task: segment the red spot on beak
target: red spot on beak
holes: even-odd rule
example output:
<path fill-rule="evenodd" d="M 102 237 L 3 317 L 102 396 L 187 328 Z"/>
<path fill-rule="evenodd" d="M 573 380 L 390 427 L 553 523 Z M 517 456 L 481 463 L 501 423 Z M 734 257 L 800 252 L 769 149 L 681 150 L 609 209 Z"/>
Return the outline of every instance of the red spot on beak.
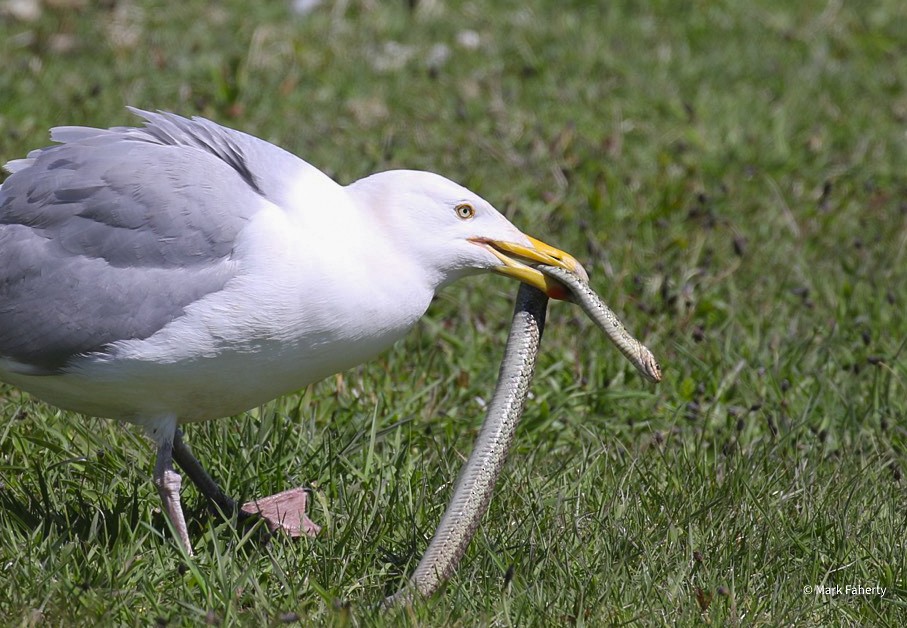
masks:
<path fill-rule="evenodd" d="M 546 277 L 546 289 L 545 291 L 548 297 L 557 300 L 569 300 L 570 292 L 564 285 L 556 281 Z"/>

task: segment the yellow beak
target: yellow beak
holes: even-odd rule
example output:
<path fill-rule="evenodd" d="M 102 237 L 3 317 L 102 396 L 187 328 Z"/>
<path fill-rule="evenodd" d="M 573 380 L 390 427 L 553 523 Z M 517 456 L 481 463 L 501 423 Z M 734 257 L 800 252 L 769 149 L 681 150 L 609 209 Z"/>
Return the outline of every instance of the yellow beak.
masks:
<path fill-rule="evenodd" d="M 534 263 L 559 267 L 579 275 L 584 281 L 588 281 L 588 275 L 580 263 L 571 255 L 534 238 L 527 236 L 532 246 L 530 247 L 505 241 L 485 239 L 477 239 L 473 242 L 484 246 L 502 262 L 501 266 L 493 267 L 493 272 L 515 278 L 542 291 L 551 298 L 563 300 L 568 299 L 570 292 L 563 285 L 524 262 Z"/>

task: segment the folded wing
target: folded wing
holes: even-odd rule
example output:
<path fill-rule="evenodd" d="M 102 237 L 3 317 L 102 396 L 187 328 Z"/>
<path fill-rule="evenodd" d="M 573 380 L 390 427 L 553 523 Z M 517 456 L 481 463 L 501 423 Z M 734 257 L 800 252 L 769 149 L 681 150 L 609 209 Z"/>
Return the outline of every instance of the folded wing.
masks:
<path fill-rule="evenodd" d="M 188 305 L 208 294 L 218 291 L 242 268 L 232 249 L 238 234 L 267 201 L 280 205 L 287 182 L 279 178 L 296 173 L 308 164 L 266 142 L 198 118 L 190 120 L 175 115 L 135 111 L 147 119 L 145 128 L 96 129 L 66 126 L 52 130 L 52 138 L 61 144 L 31 152 L 27 158 L 6 164 L 12 174 L 0 188 L 0 357 L 25 373 L 57 373 L 76 355 L 101 351 L 117 340 L 147 338 L 181 315 Z"/>

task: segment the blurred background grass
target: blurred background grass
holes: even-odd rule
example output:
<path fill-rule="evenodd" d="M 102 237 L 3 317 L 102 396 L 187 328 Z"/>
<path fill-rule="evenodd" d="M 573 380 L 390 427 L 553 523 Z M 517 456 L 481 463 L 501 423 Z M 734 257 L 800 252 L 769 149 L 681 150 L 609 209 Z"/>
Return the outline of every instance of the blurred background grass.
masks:
<path fill-rule="evenodd" d="M 135 430 L 59 412 L 6 387 L 0 397 L 0 614 L 9 625 L 259 623 L 572 624 L 624 623 L 905 624 L 907 596 L 905 462 L 905 303 L 907 299 L 907 9 L 900 0 L 659 2 L 263 2 L 7 0 L 0 7 L 0 162 L 46 145 L 49 126 L 135 124 L 124 104 L 203 116 L 280 144 L 345 183 L 380 169 L 403 167 L 437 171 L 483 194 L 525 231 L 576 254 L 589 268 L 593 285 L 663 361 L 665 383 L 647 387 L 572 305 L 552 303 L 533 395 L 492 507 L 459 572 L 443 593 L 400 616 L 381 619 L 372 609 L 409 574 L 435 527 L 493 387 L 516 286 L 499 278 L 473 278 L 444 290 L 417 331 L 377 361 L 238 418 L 188 428 L 187 439 L 228 491 L 245 498 L 303 484 L 316 487 L 312 514 L 327 530 L 318 540 L 262 542 L 209 514 L 191 488 L 184 491 L 199 557 L 182 566 L 156 505 L 150 447 Z M 886 586 L 885 596 L 805 595 L 805 586 Z"/>

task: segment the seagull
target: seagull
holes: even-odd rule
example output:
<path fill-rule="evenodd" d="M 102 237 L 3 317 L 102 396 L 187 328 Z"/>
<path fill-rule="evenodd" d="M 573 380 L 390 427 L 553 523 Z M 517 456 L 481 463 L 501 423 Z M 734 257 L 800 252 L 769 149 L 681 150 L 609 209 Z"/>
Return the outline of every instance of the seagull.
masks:
<path fill-rule="evenodd" d="M 182 440 L 181 424 L 236 415 L 375 357 L 407 333 L 425 313 L 437 290 L 467 275 L 488 271 L 515 278 L 557 299 L 568 299 L 568 289 L 531 265 L 554 265 L 589 279 L 580 264 L 569 254 L 524 234 L 479 195 L 435 173 L 409 170 L 384 171 L 342 186 L 315 167 L 271 143 L 201 118 L 129 108 L 145 125 L 104 129 L 70 126 L 51 129 L 52 145 L 5 164 L 10 175 L 0 187 L 0 379 L 62 409 L 130 422 L 144 428 L 157 448 L 153 479 L 176 537 L 188 555 L 193 553 L 180 501 L 181 479 L 174 462 L 197 484 L 203 494 L 223 509 L 236 509 Z M 313 535 L 320 528 L 305 515 L 305 491 L 296 489 L 242 505 L 240 514 L 262 516 L 271 529 Z"/>

